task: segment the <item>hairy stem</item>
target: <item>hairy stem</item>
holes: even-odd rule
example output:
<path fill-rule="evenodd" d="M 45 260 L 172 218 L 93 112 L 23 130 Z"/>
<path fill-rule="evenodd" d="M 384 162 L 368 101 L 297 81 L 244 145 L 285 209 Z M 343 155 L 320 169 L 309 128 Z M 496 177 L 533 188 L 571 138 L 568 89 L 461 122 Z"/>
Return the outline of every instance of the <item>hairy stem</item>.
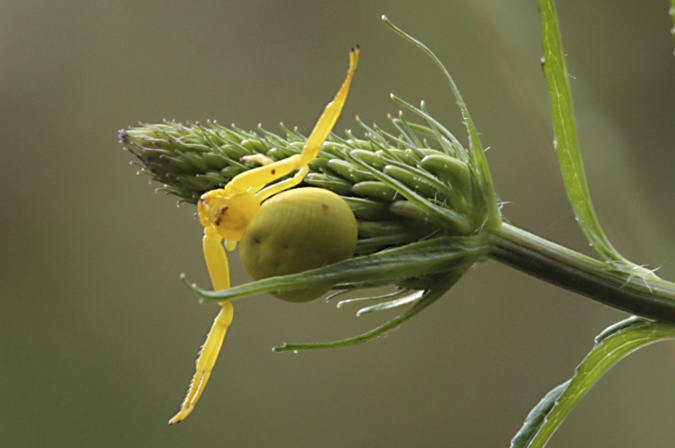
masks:
<path fill-rule="evenodd" d="M 490 238 L 493 244 L 490 257 L 538 278 L 580 294 L 601 303 L 645 318 L 675 323 L 675 284 L 661 279 L 651 274 L 645 276 L 642 270 L 633 275 L 613 269 L 610 265 L 551 242 L 511 225 L 504 223 L 500 227 L 490 231 Z"/>

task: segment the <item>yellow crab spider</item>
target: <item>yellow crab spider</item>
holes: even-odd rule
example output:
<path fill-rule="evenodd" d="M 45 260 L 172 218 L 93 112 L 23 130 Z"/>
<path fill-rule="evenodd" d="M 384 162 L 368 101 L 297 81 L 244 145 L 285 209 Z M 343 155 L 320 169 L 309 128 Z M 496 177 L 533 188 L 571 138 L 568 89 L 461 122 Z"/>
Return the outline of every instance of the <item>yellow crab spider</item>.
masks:
<path fill-rule="evenodd" d="M 237 175 L 224 188 L 210 191 L 201 196 L 198 205 L 198 214 L 201 223 L 204 227 L 203 248 L 206 263 L 213 286 L 216 291 L 230 288 L 229 265 L 225 249 L 232 251 L 242 239 L 247 228 L 260 209 L 263 201 L 278 193 L 298 185 L 309 171 L 308 165 L 319 153 L 322 145 L 332 130 L 341 112 L 347 98 L 349 89 L 359 61 L 360 50 L 357 46 L 349 54 L 349 68 L 345 79 L 333 100 L 327 105 L 308 138 L 300 154 L 275 162 L 261 154 L 245 157 L 246 161 L 258 161 L 262 166 Z M 217 359 L 228 329 L 233 319 L 233 304 L 229 301 L 220 303 L 221 309 L 214 322 L 196 361 L 196 370 L 180 410 L 168 423 L 172 425 L 185 419 L 192 411 L 203 393 Z M 298 172 L 289 179 L 268 185 L 294 172 Z"/>

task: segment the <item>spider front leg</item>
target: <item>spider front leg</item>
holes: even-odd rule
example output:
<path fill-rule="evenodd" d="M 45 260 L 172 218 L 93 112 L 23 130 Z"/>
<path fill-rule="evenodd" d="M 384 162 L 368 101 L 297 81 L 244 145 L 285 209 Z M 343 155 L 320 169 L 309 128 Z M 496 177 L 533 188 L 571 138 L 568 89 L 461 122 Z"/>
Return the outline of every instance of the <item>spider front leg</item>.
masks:
<path fill-rule="evenodd" d="M 199 400 L 207 384 L 220 352 L 228 329 L 233 319 L 233 306 L 230 301 L 220 303 L 222 308 L 215 319 L 197 359 L 195 373 L 191 381 L 188 391 L 179 411 L 169 422 L 170 426 L 180 422 L 189 416 Z M 230 287 L 229 265 L 226 253 L 222 243 L 222 238 L 213 226 L 204 228 L 203 249 L 208 270 L 215 290 L 224 290 Z"/>
<path fill-rule="evenodd" d="M 230 283 L 229 262 L 223 244 L 223 239 L 214 226 L 209 226 L 204 228 L 204 235 L 202 241 L 204 256 L 211 281 L 215 290 L 222 290 L 230 288 Z"/>
<path fill-rule="evenodd" d="M 229 302 L 225 302 L 221 304 L 222 308 L 215 319 L 197 359 L 195 373 L 191 381 L 186 397 L 181 405 L 181 409 L 173 418 L 169 420 L 169 425 L 173 425 L 182 421 L 189 416 L 199 400 L 207 384 L 212 372 L 223 344 L 227 331 L 233 319 L 233 305 Z"/>

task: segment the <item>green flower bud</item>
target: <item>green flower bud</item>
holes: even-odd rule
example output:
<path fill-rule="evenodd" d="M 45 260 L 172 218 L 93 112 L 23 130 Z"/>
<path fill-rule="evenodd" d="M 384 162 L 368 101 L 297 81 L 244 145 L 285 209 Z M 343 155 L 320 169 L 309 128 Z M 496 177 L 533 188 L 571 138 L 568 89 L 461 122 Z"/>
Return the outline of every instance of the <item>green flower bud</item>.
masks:
<path fill-rule="evenodd" d="M 361 124 L 366 130 L 365 138 L 357 138 L 348 132 L 348 138 L 329 137 L 318 156 L 308 166 L 310 171 L 298 187 L 313 187 L 332 197 L 341 197 L 344 211 L 319 223 L 300 217 L 313 215 L 308 211 L 288 211 L 284 208 L 297 201 L 282 201 L 286 196 L 314 191 L 306 188 L 289 190 L 273 196 L 265 202 L 257 216 L 251 221 L 240 246 L 241 261 L 256 281 L 213 293 L 194 289 L 206 301 L 221 301 L 266 291 L 285 300 L 301 302 L 314 299 L 335 286 L 346 291 L 364 287 L 391 284 L 398 288 L 389 301 L 379 295 L 369 299 L 386 301 L 364 308 L 361 312 L 376 311 L 411 304 L 408 311 L 370 333 L 343 341 L 338 345 L 352 343 L 377 336 L 412 316 L 442 295 L 475 263 L 485 257 L 492 246 L 484 231 L 501 222 L 494 214 L 496 201 L 484 166 L 445 129 L 425 111 L 398 101 L 426 121 L 427 125 L 409 122 L 401 115 L 391 121 L 400 132 L 398 136 Z M 259 166 L 258 161 L 242 162 L 243 157 L 261 154 L 273 160 L 280 160 L 300 153 L 307 139 L 296 131 L 284 128 L 285 136 L 279 136 L 261 128 L 256 132 L 244 131 L 235 127 L 226 128 L 215 123 L 185 125 L 172 122 L 141 126 L 120 132 L 121 141 L 136 158 L 145 172 L 164 185 L 164 190 L 194 204 L 204 192 L 223 187 L 240 172 Z M 312 208 L 312 200 L 298 202 Z M 338 232 L 328 236 L 327 230 Z"/>

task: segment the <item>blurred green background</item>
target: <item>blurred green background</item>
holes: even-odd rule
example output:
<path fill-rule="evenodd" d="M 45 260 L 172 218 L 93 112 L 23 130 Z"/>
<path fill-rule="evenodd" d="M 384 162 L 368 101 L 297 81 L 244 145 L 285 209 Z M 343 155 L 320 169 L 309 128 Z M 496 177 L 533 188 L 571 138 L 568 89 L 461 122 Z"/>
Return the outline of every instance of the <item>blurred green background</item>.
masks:
<path fill-rule="evenodd" d="M 104 2 L 0 1 L 0 176 L 1 195 L 0 245 L 0 447 L 174 447 L 199 446 L 262 447 L 315 447 L 506 446 L 531 407 L 552 387 L 568 378 L 590 347 L 595 334 L 624 315 L 491 262 L 474 269 L 440 302 L 385 338 L 349 349 L 274 355 L 270 348 L 283 342 L 324 341 L 352 335 L 377 325 L 385 316 L 354 317 L 355 308 L 337 309 L 321 300 L 305 305 L 287 304 L 265 296 L 238 302 L 235 322 L 207 391 L 191 418 L 174 428 L 166 425 L 183 398 L 197 351 L 218 307 L 199 304 L 178 279 L 181 271 L 202 285 L 209 285 L 200 249 L 201 228 L 190 205 L 176 206 L 176 198 L 155 194 L 116 139 L 117 131 L 138 122 L 214 120 L 252 130 L 259 123 L 276 132 L 281 121 L 306 133 L 343 78 L 350 46 L 361 45 L 362 62 L 337 132 L 358 128 L 353 116 L 384 125 L 387 113 L 399 111 L 389 98 L 391 91 L 413 103 L 425 99 L 431 112 L 463 138 L 460 118 L 443 77 L 426 57 L 380 24 L 382 13 L 433 48 L 455 76 L 482 135 L 506 217 L 515 224 L 588 253 L 566 201 L 554 155 L 545 83 L 539 64 L 541 50 L 536 2 L 531 0 L 433 1 L 188 1 Z M 675 279 L 673 192 L 675 188 L 675 58 L 666 1 L 606 0 L 591 2 L 563 0 L 559 6 L 586 165 L 599 214 L 615 243 L 630 259 L 659 268 L 665 278 Z M 675 345 L 659 344 L 634 355 L 610 373 L 562 426 L 550 446 L 624 447 L 673 445 L 675 409 Z M 248 281 L 236 259 L 235 283 Z"/>

